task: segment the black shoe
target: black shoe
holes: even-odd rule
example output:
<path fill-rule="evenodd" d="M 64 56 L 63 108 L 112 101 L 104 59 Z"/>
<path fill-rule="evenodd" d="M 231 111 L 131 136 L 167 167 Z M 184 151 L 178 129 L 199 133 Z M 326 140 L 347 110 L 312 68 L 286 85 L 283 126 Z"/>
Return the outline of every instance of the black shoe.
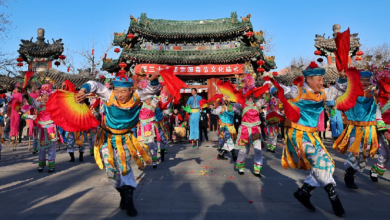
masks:
<path fill-rule="evenodd" d="M 254 174 L 254 176 L 261 178 L 261 174 Z"/>
<path fill-rule="evenodd" d="M 344 180 L 347 188 L 354 189 L 358 189 L 358 187 L 354 182 L 355 175 L 357 171 L 358 170 L 356 170 L 351 167 L 349 168 L 345 171 L 345 175 Z"/>
<path fill-rule="evenodd" d="M 226 160 L 229 159 L 225 157 L 226 150 L 220 150 L 218 155 L 217 158 L 219 160 Z"/>
<path fill-rule="evenodd" d="M 73 151 L 72 153 L 69 153 L 71 160 L 70 158 L 69 162 L 75 162 L 75 159 Z"/>
<path fill-rule="evenodd" d="M 39 167 L 38 170 L 38 172 L 43 172 L 43 170 L 44 168 Z"/>
<path fill-rule="evenodd" d="M 235 154 L 235 150 L 232 150 L 231 153 L 233 161 L 236 162 L 237 159 L 237 155 Z"/>
<path fill-rule="evenodd" d="M 341 217 L 339 218 L 345 217 L 345 210 L 344 210 L 340 200 L 337 193 L 335 192 L 334 187 L 332 184 L 328 184 L 328 185 L 324 187 L 325 190 L 328 194 L 328 196 L 330 200 L 332 207 L 333 210 L 336 216 Z"/>
<path fill-rule="evenodd" d="M 271 153 L 276 153 L 276 150 L 271 150 Z"/>
<path fill-rule="evenodd" d="M 137 216 L 137 210 L 135 208 L 133 200 L 133 193 L 135 189 L 133 187 L 129 186 L 123 186 L 122 189 L 123 189 L 124 197 L 124 201 L 128 216 L 133 216 L 131 217 Z"/>
<path fill-rule="evenodd" d="M 80 152 L 79 157 L 79 162 L 83 162 L 83 156 L 84 152 Z"/>
<path fill-rule="evenodd" d="M 53 173 L 55 169 L 54 168 L 50 168 L 48 171 L 48 173 Z"/>
<path fill-rule="evenodd" d="M 116 189 L 119 193 L 121 198 L 119 208 L 123 210 L 127 208 L 124 197 L 124 192 L 122 188 L 116 188 Z"/>
<path fill-rule="evenodd" d="M 311 195 L 311 191 L 315 189 L 315 187 L 313 187 L 306 183 L 303 183 L 305 184 L 294 193 L 294 197 L 303 205 L 312 212 L 315 212 L 315 207 L 311 204 L 310 199 Z"/>
<path fill-rule="evenodd" d="M 374 182 L 378 182 L 378 174 L 374 172 L 371 170 L 370 171 L 370 179 Z"/>
<path fill-rule="evenodd" d="M 164 162 L 165 161 L 165 157 L 164 154 L 165 156 L 164 150 L 163 148 L 160 152 L 160 158 L 161 162 Z"/>
<path fill-rule="evenodd" d="M 153 169 L 156 169 L 157 167 L 157 165 L 154 161 L 153 163 Z"/>

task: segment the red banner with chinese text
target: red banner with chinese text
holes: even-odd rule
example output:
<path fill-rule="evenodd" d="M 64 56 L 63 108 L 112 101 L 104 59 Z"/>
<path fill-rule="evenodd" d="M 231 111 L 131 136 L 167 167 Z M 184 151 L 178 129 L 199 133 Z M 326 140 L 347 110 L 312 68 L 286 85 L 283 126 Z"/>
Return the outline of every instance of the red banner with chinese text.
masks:
<path fill-rule="evenodd" d="M 187 65 L 180 65 L 174 66 L 174 75 L 224 75 L 239 74 L 243 73 L 244 64 L 235 64 L 215 65 L 209 64 L 207 65 L 197 65 L 193 66 Z M 169 65 L 151 64 L 140 64 L 135 67 L 135 73 L 140 73 L 142 68 L 146 74 L 152 74 L 156 71 L 162 70 L 170 66 Z"/>

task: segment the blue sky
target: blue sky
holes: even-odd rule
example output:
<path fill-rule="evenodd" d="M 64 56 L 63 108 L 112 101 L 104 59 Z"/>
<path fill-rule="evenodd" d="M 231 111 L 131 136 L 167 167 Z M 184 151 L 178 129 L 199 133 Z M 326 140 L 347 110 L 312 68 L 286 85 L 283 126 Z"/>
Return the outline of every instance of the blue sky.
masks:
<path fill-rule="evenodd" d="M 71 51 L 85 49 L 91 50 L 92 41 L 96 42 L 95 54 L 100 55 L 110 42 L 110 38 L 114 32 L 122 32 L 128 29 L 130 22 L 129 16 L 139 17 L 142 12 L 146 12 L 149 18 L 155 18 L 177 20 L 193 20 L 230 17 L 230 12 L 236 11 L 238 15 L 244 17 L 250 13 L 253 26 L 256 31 L 266 29 L 269 34 L 273 35 L 274 51 L 266 55 L 275 55 L 278 69 L 286 68 L 294 57 L 314 58 L 314 38 L 316 34 L 332 36 L 332 24 L 340 23 L 342 31 L 350 27 L 352 33 L 358 33 L 362 44 L 366 46 L 375 46 L 386 42 L 390 44 L 390 19 L 388 15 L 390 8 L 390 1 L 386 0 L 369 1 L 357 0 L 328 0 L 324 1 L 304 0 L 265 1 L 259 0 L 232 1 L 228 0 L 219 1 L 203 0 L 190 1 L 184 0 L 179 1 L 131 0 L 64 0 L 60 1 L 44 0 L 10 0 L 9 8 L 3 9 L 6 13 L 10 13 L 14 28 L 10 31 L 10 38 L 0 42 L 0 48 L 5 52 L 15 52 L 16 59 L 18 47 L 21 39 L 37 38 L 36 30 L 41 27 L 46 30 L 45 39 L 55 39 L 62 38 L 65 45 Z M 74 55 L 75 66 L 81 65 L 81 57 Z M 111 49 L 107 57 L 116 59 L 118 55 Z M 60 69 L 65 71 L 65 66 Z"/>

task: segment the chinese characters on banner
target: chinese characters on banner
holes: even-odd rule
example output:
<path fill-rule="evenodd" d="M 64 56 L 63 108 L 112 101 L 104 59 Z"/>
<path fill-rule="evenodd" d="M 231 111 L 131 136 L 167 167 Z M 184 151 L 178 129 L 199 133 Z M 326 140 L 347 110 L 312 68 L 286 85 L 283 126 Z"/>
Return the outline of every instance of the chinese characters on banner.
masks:
<path fill-rule="evenodd" d="M 174 74 L 179 75 L 222 75 L 239 74 L 243 72 L 243 68 L 244 64 L 233 64 L 217 65 L 207 64 L 209 65 L 183 66 L 173 66 L 174 68 Z M 140 64 L 135 67 L 135 72 L 139 74 L 142 68 L 146 74 L 152 74 L 156 71 L 162 70 L 168 67 L 170 67 L 169 65 L 149 64 Z"/>

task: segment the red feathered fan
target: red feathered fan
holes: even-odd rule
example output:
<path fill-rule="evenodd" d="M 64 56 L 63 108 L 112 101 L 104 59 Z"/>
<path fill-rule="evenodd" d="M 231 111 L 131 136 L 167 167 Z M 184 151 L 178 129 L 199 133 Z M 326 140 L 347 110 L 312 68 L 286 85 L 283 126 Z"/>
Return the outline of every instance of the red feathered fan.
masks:
<path fill-rule="evenodd" d="M 62 128 L 66 131 L 72 132 L 76 132 L 88 130 L 96 127 L 100 125 L 100 122 L 94 117 L 89 108 L 85 103 L 80 104 L 75 101 L 74 96 L 75 93 L 62 90 L 57 90 L 52 94 L 51 94 L 47 103 L 46 104 L 46 110 L 50 115 L 55 124 Z"/>

